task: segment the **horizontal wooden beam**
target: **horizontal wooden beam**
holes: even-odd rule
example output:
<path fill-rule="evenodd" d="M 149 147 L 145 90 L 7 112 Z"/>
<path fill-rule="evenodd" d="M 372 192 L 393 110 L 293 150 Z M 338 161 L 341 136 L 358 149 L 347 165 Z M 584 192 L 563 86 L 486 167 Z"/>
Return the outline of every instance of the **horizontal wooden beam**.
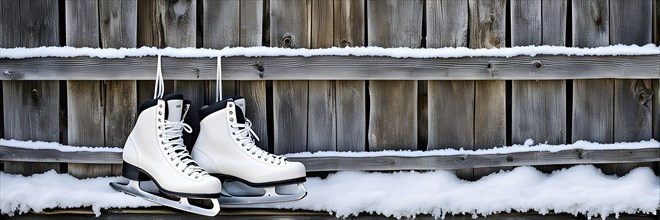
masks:
<path fill-rule="evenodd" d="M 368 170 L 380 171 L 389 170 L 421 170 L 454 169 L 489 167 L 547 165 L 572 164 L 604 164 L 642 162 L 655 162 L 660 161 L 660 148 L 649 148 L 645 149 L 605 150 L 564 150 L 556 152 L 539 151 L 533 152 L 521 152 L 506 154 L 465 155 L 408 157 L 392 156 L 366 157 L 289 157 L 290 161 L 302 162 L 309 172 L 325 171 Z M 44 149 L 39 150 L 0 146 L 0 161 L 41 162 L 82 163 L 105 164 L 122 164 L 121 153 L 113 152 L 61 152 L 56 150 Z"/>
<path fill-rule="evenodd" d="M 540 55 L 535 57 L 521 56 L 508 58 L 496 57 L 436 58 L 421 59 L 381 57 L 330 56 L 298 57 L 231 57 L 223 58 L 222 79 L 227 80 L 505 80 L 541 80 L 606 78 L 635 79 L 660 78 L 660 55 L 622 56 L 564 56 Z M 84 57 L 72 58 L 48 58 L 0 59 L 0 79 L 5 80 L 154 80 L 157 60 L 153 57 L 132 57 L 121 59 L 108 59 Z M 165 57 L 162 62 L 164 78 L 171 80 L 213 80 L 216 76 L 216 58 L 177 58 Z"/>

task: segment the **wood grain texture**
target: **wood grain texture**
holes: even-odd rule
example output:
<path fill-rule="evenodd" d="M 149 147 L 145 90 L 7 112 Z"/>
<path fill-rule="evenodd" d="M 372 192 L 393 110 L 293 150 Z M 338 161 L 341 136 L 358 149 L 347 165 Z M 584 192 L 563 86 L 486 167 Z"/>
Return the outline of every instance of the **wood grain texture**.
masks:
<path fill-rule="evenodd" d="M 505 105 L 506 101 L 505 81 L 476 81 L 475 86 L 475 149 L 487 149 L 506 145 L 506 109 Z"/>
<path fill-rule="evenodd" d="M 660 140 L 660 79 L 658 80 L 653 80 L 652 84 L 653 84 L 654 97 L 653 102 L 653 138 L 657 140 Z"/>
<path fill-rule="evenodd" d="M 426 47 L 429 48 L 454 47 L 466 47 L 468 43 L 468 1 L 438 0 L 426 0 Z"/>
<path fill-rule="evenodd" d="M 652 80 L 644 80 L 630 79 L 620 80 L 616 79 L 614 83 L 614 142 L 625 142 L 637 140 L 647 140 L 653 138 L 653 124 L 652 120 L 653 110 L 653 95 Z M 652 42 L 652 0 L 639 0 L 630 2 L 616 1 L 610 1 L 610 44 L 631 44 L 644 45 Z M 635 163 L 633 164 L 617 164 L 612 166 L 612 171 L 618 175 L 624 175 L 628 173 L 633 169 L 637 167 L 653 167 L 652 163 Z M 609 169 L 604 169 L 604 173 L 610 171 Z"/>
<path fill-rule="evenodd" d="M 274 125 L 274 154 L 280 154 L 307 151 L 307 129 L 308 123 L 307 119 L 308 111 L 308 81 L 273 81 L 273 111 L 274 117 L 273 121 Z"/>
<path fill-rule="evenodd" d="M 99 15 L 98 11 L 99 7 L 98 0 L 77 1 L 75 0 L 65 0 L 65 14 L 66 26 L 65 24 L 66 45 L 74 47 L 85 47 L 98 48 L 100 43 L 99 40 Z"/>
<path fill-rule="evenodd" d="M 333 0 L 334 13 L 333 18 L 334 19 L 333 36 L 334 46 L 342 47 L 353 46 L 362 46 L 366 45 L 365 32 L 365 1 L 361 0 Z"/>
<path fill-rule="evenodd" d="M 543 45 L 548 45 L 565 46 L 566 44 L 567 21 L 568 7 L 568 0 L 541 0 L 542 16 L 541 15 L 542 34 L 541 36 Z"/>
<path fill-rule="evenodd" d="M 307 148 L 309 152 L 324 151 L 335 151 L 337 147 L 336 103 L 335 81 L 309 81 L 308 109 L 307 144 Z"/>
<path fill-rule="evenodd" d="M 565 81 L 514 81 L 512 85 L 512 144 L 522 144 L 528 139 L 532 139 L 537 143 L 560 144 L 566 143 L 566 85 Z"/>
<path fill-rule="evenodd" d="M 204 48 L 212 48 L 221 49 L 228 46 L 239 46 L 240 30 L 241 26 L 240 21 L 240 15 L 241 9 L 239 0 L 226 0 L 222 1 L 210 0 L 203 0 L 203 24 L 203 44 Z"/>
<path fill-rule="evenodd" d="M 306 167 L 307 172 L 339 171 L 354 170 L 390 171 L 403 170 L 424 170 L 457 169 L 491 167 L 545 165 L 570 164 L 589 164 L 647 162 L 655 162 L 660 161 L 660 150 L 655 148 L 637 149 L 587 150 L 578 149 L 553 152 L 546 151 L 534 152 L 518 152 L 506 154 L 460 155 L 405 157 L 390 156 L 368 157 L 288 157 L 290 161 L 302 162 Z M 122 163 L 121 153 L 115 152 L 65 152 L 49 149 L 39 149 L 39 150 L 0 146 L 0 161 L 32 161 L 89 163 L 118 164 Z"/>
<path fill-rule="evenodd" d="M 418 81 L 369 81 L 370 109 L 368 127 L 368 142 L 369 150 L 402 149 L 417 149 L 418 128 L 417 105 Z M 368 45 L 384 47 L 407 47 L 416 48 L 421 46 L 423 7 L 423 1 L 419 0 L 411 1 L 379 1 L 367 0 L 367 17 Z"/>
<path fill-rule="evenodd" d="M 273 47 L 298 48 L 310 48 L 310 40 L 308 28 L 308 22 L 307 5 L 302 3 L 301 1 L 287 0 L 270 0 L 270 46 Z"/>
<path fill-rule="evenodd" d="M 265 150 L 269 150 L 269 144 L 267 112 L 266 81 L 240 81 L 238 94 L 242 96 L 246 99 L 246 116 L 252 123 L 252 128 L 260 139 L 258 146 Z"/>
<path fill-rule="evenodd" d="M 4 138 L 23 140 L 60 141 L 59 98 L 59 81 L 36 81 L 34 82 L 3 82 L 3 98 Z M 57 0 L 29 1 L 0 0 L 0 32 L 2 36 L 0 40 L 0 47 L 6 48 L 21 47 L 60 46 L 59 6 Z M 60 172 L 60 165 L 56 163 L 36 163 L 6 162 L 3 167 L 5 172 L 27 175 L 44 172 L 53 169 Z"/>
<path fill-rule="evenodd" d="M 264 0 L 245 0 L 240 2 L 240 45 L 245 47 L 258 46 L 262 45 L 263 30 L 263 26 Z"/>
<path fill-rule="evenodd" d="M 366 134 L 367 130 L 366 125 L 366 85 L 364 81 L 355 81 L 337 80 L 336 83 L 336 108 L 337 132 L 337 151 L 364 151 L 366 144 Z"/>
<path fill-rule="evenodd" d="M 572 43 L 574 47 L 594 47 L 609 45 L 609 27 L 610 29 L 609 20 L 609 9 L 608 0 L 572 0 L 572 35 Z"/>
<path fill-rule="evenodd" d="M 600 80 L 576 80 L 573 84 L 573 93 L 572 132 L 573 142 L 580 140 L 592 141 L 602 143 L 613 143 L 613 128 L 614 102 L 614 80 L 610 79 L 602 79 Z"/>
<path fill-rule="evenodd" d="M 429 132 L 428 147 L 429 150 L 450 148 L 457 149 L 474 149 L 474 135 L 475 81 L 429 81 L 429 121 L 428 128 Z"/>
<path fill-rule="evenodd" d="M 139 46 L 172 47 L 195 47 L 196 43 L 196 0 L 163 1 L 151 0 L 138 1 L 138 37 L 137 41 Z"/>
<path fill-rule="evenodd" d="M 99 0 L 99 23 L 100 33 L 101 47 L 106 48 L 116 48 L 125 47 L 127 48 L 136 47 L 137 43 L 137 1 L 129 0 Z"/>
<path fill-rule="evenodd" d="M 333 18 L 334 14 L 333 9 L 334 9 L 332 0 L 310 0 L 311 2 L 311 48 L 328 48 L 332 47 L 334 43 L 333 39 L 334 35 L 333 31 L 334 29 L 334 20 Z"/>
<path fill-rule="evenodd" d="M 412 79 L 421 80 L 546 80 L 614 78 L 619 79 L 657 79 L 660 72 L 660 68 L 657 64 L 660 55 L 634 56 L 569 56 L 538 55 L 534 57 L 522 56 L 508 58 L 492 57 L 441 58 L 423 59 L 380 57 L 325 56 L 305 57 L 231 57 L 223 58 L 223 80 L 408 80 Z M 133 57 L 122 59 L 105 59 L 82 57 L 67 58 L 0 59 L 0 72 L 10 71 L 12 75 L 0 75 L 0 80 L 154 80 L 157 60 L 153 57 Z M 172 80 L 215 80 L 217 63 L 215 58 L 178 58 L 162 57 L 163 72 L 166 82 Z"/>
<path fill-rule="evenodd" d="M 542 45 L 542 35 L 545 35 L 542 31 L 542 0 L 511 0 L 510 16 L 511 26 L 511 45 L 514 46 Z"/>
<path fill-rule="evenodd" d="M 483 48 L 504 47 L 506 42 L 505 43 L 506 4 L 506 0 L 469 0 L 469 48 Z"/>
<path fill-rule="evenodd" d="M 60 142 L 60 127 L 59 102 L 60 96 L 59 92 L 60 86 L 58 81 L 32 81 L 26 82 L 6 81 L 3 82 L 4 130 L 4 137 L 8 139 L 41 141 L 54 142 Z M 6 162 L 4 165 L 5 172 L 27 175 L 35 173 L 41 173 L 53 169 L 59 172 L 61 167 L 56 163 L 22 163 Z"/>

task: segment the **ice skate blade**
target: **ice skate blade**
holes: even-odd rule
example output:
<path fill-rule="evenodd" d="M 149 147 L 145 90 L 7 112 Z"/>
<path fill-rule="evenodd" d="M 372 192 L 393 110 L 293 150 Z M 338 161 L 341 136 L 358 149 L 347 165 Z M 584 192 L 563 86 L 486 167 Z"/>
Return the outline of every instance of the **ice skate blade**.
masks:
<path fill-rule="evenodd" d="M 298 190 L 293 194 L 288 194 L 282 195 L 277 193 L 274 186 L 272 187 L 268 187 L 262 188 L 267 192 L 261 196 L 233 196 L 223 189 L 220 199 L 220 206 L 223 208 L 270 208 L 273 203 L 287 202 L 300 200 L 304 198 L 307 194 L 306 187 L 302 184 L 298 184 Z"/>
<path fill-rule="evenodd" d="M 139 187 L 139 181 L 130 180 L 128 184 L 124 184 L 115 182 L 111 182 L 110 185 L 115 190 L 134 196 L 143 198 L 149 201 L 173 208 L 184 211 L 201 215 L 208 216 L 214 216 L 218 214 L 220 210 L 218 199 L 210 199 L 213 204 L 213 208 L 209 209 L 203 208 L 196 206 L 190 204 L 187 198 L 180 198 L 180 201 L 176 201 L 165 198 L 158 196 L 152 194 L 144 191 Z"/>

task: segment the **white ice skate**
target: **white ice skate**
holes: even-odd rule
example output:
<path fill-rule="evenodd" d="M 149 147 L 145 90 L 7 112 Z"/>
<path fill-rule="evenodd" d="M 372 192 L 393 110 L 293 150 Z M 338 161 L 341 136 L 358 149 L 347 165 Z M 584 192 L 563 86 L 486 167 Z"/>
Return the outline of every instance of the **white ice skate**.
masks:
<path fill-rule="evenodd" d="M 220 200 L 221 207 L 226 208 L 255 207 L 259 204 L 301 200 L 307 193 L 303 183 L 306 179 L 306 171 L 303 163 L 287 161 L 284 157 L 271 154 L 256 146 L 255 141 L 259 139 L 251 128 L 251 122 L 244 117 L 245 99 L 233 97 L 238 100 L 228 98 L 201 110 L 200 115 L 200 133 L 191 153 L 194 160 L 212 175 L 220 178 L 223 182 L 223 188 Z"/>
<path fill-rule="evenodd" d="M 112 188 L 130 195 L 141 197 L 150 201 L 181 210 L 207 216 L 215 216 L 220 210 L 218 199 L 222 189 L 220 180 L 210 175 L 193 161 L 183 142 L 183 131 L 191 132 L 191 127 L 182 122 L 191 103 L 185 103 L 181 94 L 172 94 L 161 98 L 157 98 L 147 101 L 140 106 L 137 121 L 125 144 L 122 155 L 123 159 L 122 175 L 129 180 L 127 184 L 114 182 L 109 184 Z M 158 189 L 164 196 L 157 195 L 143 190 L 140 186 L 140 181 L 151 181 L 156 185 Z M 189 203 L 189 198 L 209 200 L 213 203 L 213 208 L 206 208 Z M 157 79 L 156 97 L 162 97 L 162 76 L 159 71 Z M 168 197 L 179 197 L 178 201 Z"/>

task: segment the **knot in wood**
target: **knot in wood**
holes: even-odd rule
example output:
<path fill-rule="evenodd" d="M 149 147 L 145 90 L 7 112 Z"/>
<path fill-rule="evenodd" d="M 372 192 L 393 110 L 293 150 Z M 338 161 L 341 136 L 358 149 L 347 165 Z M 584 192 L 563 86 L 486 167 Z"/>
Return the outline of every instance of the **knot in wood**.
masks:
<path fill-rule="evenodd" d="M 4 71 L 2 77 L 3 78 L 13 80 L 14 78 L 14 73 L 10 71 Z"/>
<path fill-rule="evenodd" d="M 510 156 L 507 156 L 506 161 L 509 162 L 513 162 L 513 160 L 512 156 L 508 155 Z"/>
<path fill-rule="evenodd" d="M 533 67 L 537 69 L 540 69 L 544 66 L 543 65 L 542 61 L 538 60 L 534 60 L 532 63 Z"/>
<path fill-rule="evenodd" d="M 39 99 L 39 91 L 37 89 L 33 89 L 31 92 L 31 96 L 34 103 L 37 103 Z"/>
<path fill-rule="evenodd" d="M 283 47 L 290 48 L 292 43 L 292 37 L 287 35 L 286 35 L 282 38 L 281 42 Z"/>
<path fill-rule="evenodd" d="M 351 45 L 351 44 L 348 40 L 344 39 L 340 42 L 340 47 L 350 47 Z"/>

